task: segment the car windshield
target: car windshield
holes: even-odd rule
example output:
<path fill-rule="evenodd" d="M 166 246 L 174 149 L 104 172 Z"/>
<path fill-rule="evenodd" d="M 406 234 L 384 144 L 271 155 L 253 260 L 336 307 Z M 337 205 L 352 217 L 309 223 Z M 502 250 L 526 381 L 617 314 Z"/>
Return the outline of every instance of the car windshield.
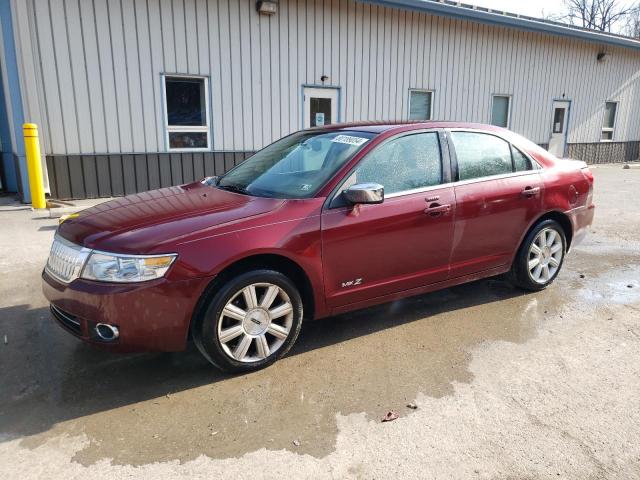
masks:
<path fill-rule="evenodd" d="M 354 131 L 301 131 L 286 137 L 268 146 L 222 176 L 217 183 L 217 188 L 258 196 L 281 198 L 307 198 L 312 196 L 350 159 L 375 135 L 370 133 Z"/>

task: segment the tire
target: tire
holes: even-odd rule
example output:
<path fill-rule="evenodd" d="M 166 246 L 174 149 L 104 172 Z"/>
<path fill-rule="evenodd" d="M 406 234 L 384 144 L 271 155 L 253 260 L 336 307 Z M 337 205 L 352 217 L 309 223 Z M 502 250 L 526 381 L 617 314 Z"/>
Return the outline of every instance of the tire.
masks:
<path fill-rule="evenodd" d="M 241 274 L 231 279 L 219 287 L 204 304 L 193 330 L 194 343 L 206 359 L 218 368 L 227 372 L 238 373 L 248 372 L 260 369 L 272 364 L 287 353 L 298 337 L 302 323 L 303 313 L 302 299 L 297 289 L 288 277 L 279 272 L 271 270 L 256 270 Z"/>
<path fill-rule="evenodd" d="M 554 220 L 549 219 L 539 223 L 528 233 L 519 249 L 509 274 L 510 280 L 515 286 L 528 291 L 540 291 L 549 286 L 555 279 L 561 270 L 566 252 L 566 238 L 563 227 Z"/>

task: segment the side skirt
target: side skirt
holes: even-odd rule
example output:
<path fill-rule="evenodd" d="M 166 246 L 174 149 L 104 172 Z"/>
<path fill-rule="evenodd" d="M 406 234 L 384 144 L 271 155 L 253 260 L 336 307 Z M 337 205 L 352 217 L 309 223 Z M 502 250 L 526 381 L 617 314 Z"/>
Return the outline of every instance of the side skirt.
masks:
<path fill-rule="evenodd" d="M 333 308 L 330 314 L 335 315 L 372 306 L 386 303 L 405 298 L 420 295 L 431 292 L 474 281 L 506 273 L 510 268 L 509 264 L 472 274 L 450 279 L 416 288 L 374 298 L 364 301 L 354 303 Z"/>

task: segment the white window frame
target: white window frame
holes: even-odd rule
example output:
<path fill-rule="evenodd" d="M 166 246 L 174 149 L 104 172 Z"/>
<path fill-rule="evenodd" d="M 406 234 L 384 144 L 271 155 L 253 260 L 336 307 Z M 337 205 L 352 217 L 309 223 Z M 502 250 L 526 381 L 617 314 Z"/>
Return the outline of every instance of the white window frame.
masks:
<path fill-rule="evenodd" d="M 497 93 L 491 95 L 491 103 L 489 113 L 489 124 L 494 125 L 492 122 L 493 120 L 492 116 L 493 112 L 494 98 L 498 97 L 508 98 L 508 106 L 507 117 L 506 128 L 510 128 L 511 124 L 511 118 L 512 102 L 513 94 L 503 94 Z"/>
<path fill-rule="evenodd" d="M 171 152 L 192 152 L 211 151 L 210 107 L 209 82 L 209 76 L 190 75 L 182 74 L 168 74 L 162 74 L 162 82 L 165 140 L 166 151 Z M 166 89 L 167 83 L 167 79 L 190 79 L 203 80 L 204 88 L 205 114 L 205 126 L 172 126 L 168 124 L 167 97 L 167 93 Z M 170 148 L 169 134 L 173 132 L 204 132 L 207 136 L 207 146 L 203 148 Z"/>
<path fill-rule="evenodd" d="M 603 114 L 603 122 L 600 134 L 600 142 L 613 142 L 614 140 L 615 129 L 616 127 L 618 115 L 619 101 L 612 101 L 606 100 L 604 106 L 605 106 Z M 615 111 L 614 118 L 613 127 L 605 127 L 604 124 L 606 117 L 606 106 L 610 103 L 615 104 Z M 611 139 L 603 139 L 601 135 L 605 132 L 611 132 Z"/>
<path fill-rule="evenodd" d="M 408 93 L 408 102 L 407 119 L 411 120 L 410 116 L 411 110 L 411 96 L 412 92 L 429 93 L 430 95 L 430 105 L 429 118 L 423 121 L 429 121 L 433 120 L 434 93 L 434 90 L 417 88 L 409 88 Z M 422 120 L 412 120 L 413 121 L 420 121 Z"/>

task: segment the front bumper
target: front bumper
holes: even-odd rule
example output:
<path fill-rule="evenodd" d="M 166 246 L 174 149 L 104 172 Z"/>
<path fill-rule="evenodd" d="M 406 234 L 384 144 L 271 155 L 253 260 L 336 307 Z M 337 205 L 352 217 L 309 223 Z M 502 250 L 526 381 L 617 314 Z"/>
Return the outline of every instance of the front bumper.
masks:
<path fill-rule="evenodd" d="M 46 272 L 43 272 L 43 293 L 52 305 L 52 316 L 65 330 L 84 341 L 118 351 L 180 351 L 185 349 L 191 318 L 197 302 L 210 280 L 206 278 L 172 281 L 164 278 L 148 282 L 133 284 L 113 284 L 77 279 L 68 284 L 61 283 Z M 96 335 L 95 327 L 99 322 L 117 326 L 120 334 L 117 340 L 110 342 L 105 342 Z"/>

